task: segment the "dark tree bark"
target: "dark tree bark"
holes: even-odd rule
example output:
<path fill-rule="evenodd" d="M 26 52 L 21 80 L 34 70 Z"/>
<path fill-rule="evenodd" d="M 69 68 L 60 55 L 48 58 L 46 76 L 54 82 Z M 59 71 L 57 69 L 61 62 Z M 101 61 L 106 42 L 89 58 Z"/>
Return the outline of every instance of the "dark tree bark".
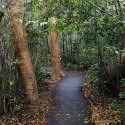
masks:
<path fill-rule="evenodd" d="M 4 15 L 4 12 L 2 11 L 0 11 L 0 24 Z"/>

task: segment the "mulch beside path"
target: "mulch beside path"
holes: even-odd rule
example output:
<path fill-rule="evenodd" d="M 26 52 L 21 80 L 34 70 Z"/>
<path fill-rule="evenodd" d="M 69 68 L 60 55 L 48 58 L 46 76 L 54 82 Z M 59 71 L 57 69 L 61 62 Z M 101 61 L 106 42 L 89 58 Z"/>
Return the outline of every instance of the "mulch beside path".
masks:
<path fill-rule="evenodd" d="M 39 92 L 40 106 L 40 113 L 36 115 L 32 115 L 34 116 L 27 114 L 26 114 L 24 109 L 22 109 L 18 112 L 13 115 L 12 114 L 10 115 L 5 115 L 0 117 L 0 125 L 46 125 L 47 119 L 47 118 L 49 115 L 49 110 L 52 109 L 53 105 L 52 107 L 52 102 L 51 97 L 52 99 L 53 92 L 54 87 L 50 85 L 46 90 Z M 21 100 L 24 106 L 25 101 L 22 100 L 25 98 L 21 98 L 23 99 Z"/>
<path fill-rule="evenodd" d="M 125 124 L 120 121 L 122 121 L 120 116 L 118 112 L 113 110 L 109 109 L 107 105 L 114 101 L 116 101 L 116 102 L 118 101 L 112 98 L 108 98 L 105 96 L 100 95 L 98 91 L 97 90 L 96 86 L 93 85 L 86 82 L 84 85 L 83 90 L 83 92 L 85 96 L 91 104 L 92 110 L 92 121 L 94 121 L 96 125 L 125 125 Z"/>

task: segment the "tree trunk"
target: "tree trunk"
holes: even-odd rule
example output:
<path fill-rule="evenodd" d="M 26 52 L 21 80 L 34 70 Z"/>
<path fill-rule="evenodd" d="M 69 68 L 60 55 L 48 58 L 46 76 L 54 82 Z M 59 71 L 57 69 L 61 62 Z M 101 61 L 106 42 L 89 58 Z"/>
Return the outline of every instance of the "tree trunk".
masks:
<path fill-rule="evenodd" d="M 0 96 L 0 114 L 2 114 L 6 111 L 4 111 L 4 107 L 3 104 L 4 106 L 3 102 L 2 93 L 3 95 L 2 91 L 4 90 L 0 90 L 1 95 Z M 4 13 L 1 9 L 0 12 L 0 24 L 1 24 L 3 16 L 4 16 Z M 2 82 L 3 78 L 2 80 L 2 74 L 1 70 L 0 70 L 0 88 L 2 88 Z M 1 62 L 2 59 L 0 55 L 0 69 L 1 69 L 2 65 Z M 2 37 L 0 32 L 0 42 L 2 42 Z"/>
<path fill-rule="evenodd" d="M 119 0 L 116 0 L 117 6 L 118 4 L 118 9 L 120 17 L 121 19 L 123 14 L 122 12 L 122 8 Z"/>
<path fill-rule="evenodd" d="M 38 111 L 39 106 L 38 93 L 36 78 L 34 73 L 33 66 L 32 64 L 30 55 L 27 40 L 27 36 L 25 27 L 24 22 L 24 10 L 23 12 L 24 6 L 24 1 L 22 0 L 11 0 L 9 4 L 9 11 L 11 26 L 12 30 L 12 34 L 14 42 L 15 52 L 15 59 L 19 62 L 17 65 L 19 75 L 24 88 L 25 93 L 27 101 L 27 105 L 29 110 L 27 110 L 31 112 L 32 113 L 37 113 Z"/>
<path fill-rule="evenodd" d="M 4 17 L 4 12 L 0 10 L 0 24 L 2 20 L 3 15 Z"/>
<path fill-rule="evenodd" d="M 64 74 L 61 68 L 60 60 L 59 51 L 59 50 L 58 35 L 56 23 L 57 23 L 57 19 L 54 17 L 53 16 L 50 20 L 51 26 L 50 41 L 50 51 L 51 57 L 52 71 L 52 80 L 59 80 L 62 76 L 63 78 Z"/>
<path fill-rule="evenodd" d="M 63 46 L 63 50 L 62 53 L 63 51 L 62 57 L 63 55 L 63 62 L 65 65 L 65 44 L 64 33 L 62 31 L 62 38 Z"/>

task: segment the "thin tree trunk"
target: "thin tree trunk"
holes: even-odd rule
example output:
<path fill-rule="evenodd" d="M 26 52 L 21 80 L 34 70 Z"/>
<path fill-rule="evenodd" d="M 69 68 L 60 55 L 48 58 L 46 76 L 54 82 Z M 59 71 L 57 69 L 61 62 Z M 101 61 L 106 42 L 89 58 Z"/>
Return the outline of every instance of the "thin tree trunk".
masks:
<path fill-rule="evenodd" d="M 116 14 L 119 15 L 119 9 L 118 11 L 117 1 L 116 0 L 114 1 Z"/>
<path fill-rule="evenodd" d="M 72 35 L 73 34 L 69 33 L 69 37 L 70 47 L 70 56 L 71 60 L 70 60 L 73 64 L 73 60 L 74 56 L 73 58 L 73 52 L 72 54 L 73 50 L 72 39 Z"/>
<path fill-rule="evenodd" d="M 15 52 L 15 58 L 17 61 L 21 61 L 23 63 L 17 64 L 18 72 L 22 82 L 24 89 L 27 101 L 27 105 L 30 112 L 33 113 L 37 113 L 38 111 L 39 106 L 38 93 L 36 78 L 34 73 L 33 66 L 32 64 L 30 55 L 27 40 L 27 36 L 25 27 L 24 22 L 24 10 L 23 12 L 24 6 L 24 1 L 22 0 L 11 0 L 9 4 L 9 11 L 11 26 L 12 30 L 12 34 L 14 42 Z"/>
<path fill-rule="evenodd" d="M 121 5 L 119 0 L 114 0 L 115 7 L 116 11 L 116 13 L 122 20 L 123 18 L 123 14 Z"/>
<path fill-rule="evenodd" d="M 63 51 L 62 52 L 64 53 L 62 54 L 64 63 L 65 63 L 65 44 L 64 33 L 62 31 L 62 37 L 63 47 Z"/>
<path fill-rule="evenodd" d="M 57 80 L 64 76 L 64 74 L 61 68 L 60 60 L 59 51 L 58 35 L 57 29 L 55 28 L 57 28 L 56 25 L 56 21 L 57 21 L 55 17 L 52 17 L 50 20 L 50 22 L 52 26 L 51 25 L 52 28 L 50 34 L 50 51 L 51 57 L 52 71 L 52 80 Z"/>
<path fill-rule="evenodd" d="M 121 19 L 122 17 L 122 8 L 119 0 L 116 0 L 117 6 L 118 4 L 118 9 L 120 17 Z"/>
<path fill-rule="evenodd" d="M 0 11 L 0 24 L 4 15 L 4 12 L 2 11 Z"/>
<path fill-rule="evenodd" d="M 4 108 L 5 106 L 3 103 L 3 91 L 2 93 L 3 90 L 4 89 L 0 90 L 1 95 L 0 96 L 0 114 L 4 113 L 5 111 L 6 113 L 6 108 Z M 3 85 L 1 84 L 3 84 L 2 71 L 0 70 L 0 88 L 3 88 Z M 4 15 L 3 11 L 0 11 L 0 25 L 2 20 L 2 19 Z M 0 55 L 0 69 L 2 68 L 2 59 Z M 2 45 L 2 36 L 0 36 L 0 41 Z M 0 35 L 1 35 L 1 34 L 0 33 Z M 5 84 L 4 83 L 4 85 L 5 85 Z"/>

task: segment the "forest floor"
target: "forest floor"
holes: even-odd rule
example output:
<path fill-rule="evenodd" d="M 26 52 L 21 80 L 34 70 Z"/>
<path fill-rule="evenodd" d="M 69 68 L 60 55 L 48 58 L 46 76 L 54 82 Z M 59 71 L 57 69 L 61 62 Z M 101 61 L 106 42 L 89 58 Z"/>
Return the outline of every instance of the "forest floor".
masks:
<path fill-rule="evenodd" d="M 26 113 L 26 112 L 24 109 L 24 105 L 26 104 L 25 99 L 24 92 L 23 94 L 22 88 L 19 89 L 17 95 L 19 95 L 19 99 L 17 101 L 17 106 L 19 106 L 23 105 L 19 111 L 14 112 L 14 114 L 7 115 L 1 116 L 0 121 L 0 125 L 91 125 L 89 122 L 90 116 L 91 118 L 90 106 L 89 104 L 83 96 L 81 92 L 81 85 L 84 81 L 85 80 L 83 76 L 81 76 L 78 72 L 66 71 L 66 77 L 56 83 L 52 83 L 50 84 L 46 83 L 43 87 L 43 83 L 39 82 L 38 85 L 39 92 L 40 106 L 40 113 L 32 116 L 32 115 Z M 47 122 L 48 120 L 48 124 Z"/>
<path fill-rule="evenodd" d="M 118 112 L 119 111 L 112 110 L 108 105 L 112 103 L 112 104 L 115 103 L 117 104 L 121 102 L 116 98 L 114 98 L 110 96 L 102 95 L 102 94 L 98 92 L 96 85 L 92 84 L 90 84 L 87 80 L 86 83 L 85 83 L 83 88 L 83 92 L 88 101 L 90 102 L 92 110 L 92 121 L 94 121 L 96 125 L 125 125 L 124 122 L 120 116 Z"/>
<path fill-rule="evenodd" d="M 107 108 L 107 105 L 113 101 L 113 100 L 117 102 L 118 101 L 113 98 L 108 98 L 105 96 L 99 95 L 99 94 L 96 89 L 96 87 L 91 85 L 86 82 L 85 81 L 85 74 L 79 72 L 73 71 L 65 71 L 66 77 L 65 77 L 56 83 L 46 83 L 43 87 L 43 83 L 38 83 L 40 102 L 40 114 L 34 115 L 33 116 L 26 113 L 23 106 L 20 110 L 13 114 L 1 116 L 0 121 L 0 125 L 91 125 L 91 120 L 95 122 L 96 124 L 97 125 L 125 125 L 123 124 L 115 124 L 121 121 L 121 118 L 116 111 Z M 20 105 L 25 105 L 24 95 L 21 88 L 20 87 L 17 94 L 21 96 L 18 101 L 17 106 Z M 83 95 L 81 92 L 81 86 L 83 89 Z M 84 85 L 83 87 L 80 85 Z"/>
<path fill-rule="evenodd" d="M 0 118 L 0 125 L 45 125 L 46 123 L 46 118 L 47 118 L 49 114 L 48 113 L 50 109 L 51 107 L 52 109 L 52 99 L 51 101 L 53 91 L 51 90 L 53 90 L 51 86 L 48 86 L 48 83 L 39 82 L 38 85 L 39 93 L 40 109 L 40 113 L 35 115 L 32 115 L 27 112 L 26 113 L 25 107 L 24 107 L 26 103 L 24 94 L 22 90 L 22 88 L 19 88 L 17 93 L 16 94 L 18 98 L 16 101 L 17 103 L 17 108 L 21 106 L 22 106 L 21 108 L 17 109 L 16 110 L 16 111 L 12 113 L 14 114 L 10 114 L 2 115 Z"/>

